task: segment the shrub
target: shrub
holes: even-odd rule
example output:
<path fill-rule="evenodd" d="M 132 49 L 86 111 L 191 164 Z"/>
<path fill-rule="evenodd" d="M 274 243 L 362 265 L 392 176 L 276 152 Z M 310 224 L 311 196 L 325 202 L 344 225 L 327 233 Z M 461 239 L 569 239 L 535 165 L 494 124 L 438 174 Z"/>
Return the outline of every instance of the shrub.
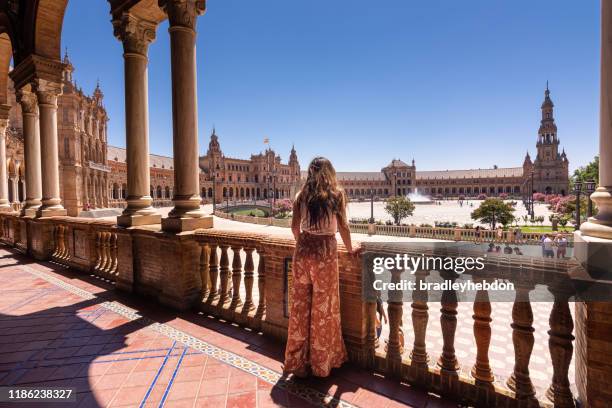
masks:
<path fill-rule="evenodd" d="M 485 200 L 487 199 L 487 195 L 483 193 L 482 193 L 478 195 L 477 199 L 480 200 Z"/>

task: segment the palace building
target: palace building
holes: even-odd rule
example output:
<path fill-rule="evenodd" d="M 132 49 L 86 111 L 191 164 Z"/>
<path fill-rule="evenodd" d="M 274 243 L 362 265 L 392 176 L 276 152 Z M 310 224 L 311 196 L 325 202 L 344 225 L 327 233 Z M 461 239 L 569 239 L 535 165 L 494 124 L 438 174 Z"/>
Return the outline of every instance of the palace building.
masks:
<path fill-rule="evenodd" d="M 551 194 L 567 194 L 569 186 L 569 163 L 565 151 L 559 152 L 560 141 L 558 137 L 553 111 L 554 105 L 550 97 L 550 92 L 547 85 L 544 102 L 541 107 L 542 117 L 536 144 L 537 157 L 532 161 L 528 151 L 521 167 L 478 169 L 429 171 L 417 171 L 414 159 L 410 165 L 396 158 L 379 172 L 337 172 L 338 179 L 351 199 L 365 199 L 372 195 L 381 198 L 397 195 L 406 195 L 417 191 L 422 194 L 437 197 L 478 196 L 482 194 L 489 196 L 504 194 L 511 196 L 526 196 L 530 191 Z"/>

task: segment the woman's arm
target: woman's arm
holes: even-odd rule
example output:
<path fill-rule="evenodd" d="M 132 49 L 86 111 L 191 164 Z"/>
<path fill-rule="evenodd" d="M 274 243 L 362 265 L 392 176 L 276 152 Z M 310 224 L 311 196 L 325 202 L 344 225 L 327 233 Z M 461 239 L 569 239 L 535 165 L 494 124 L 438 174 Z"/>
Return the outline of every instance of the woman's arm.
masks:
<path fill-rule="evenodd" d="M 358 253 L 359 249 L 355 251 L 352 247 L 351 237 L 346 210 L 346 199 L 343 195 L 343 204 L 341 207 L 341 213 L 337 216 L 338 226 L 338 230 L 346 248 L 349 253 L 354 254 Z"/>
<path fill-rule="evenodd" d="M 301 213 L 300 209 L 301 207 L 299 203 L 299 194 L 293 202 L 292 215 L 292 220 L 291 229 L 294 237 L 297 242 L 301 231 Z"/>

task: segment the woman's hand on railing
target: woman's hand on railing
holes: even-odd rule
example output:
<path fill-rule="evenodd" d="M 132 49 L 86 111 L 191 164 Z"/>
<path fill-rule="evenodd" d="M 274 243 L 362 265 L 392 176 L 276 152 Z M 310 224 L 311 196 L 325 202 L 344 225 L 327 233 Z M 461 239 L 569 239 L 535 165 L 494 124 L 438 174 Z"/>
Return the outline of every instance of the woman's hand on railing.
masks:
<path fill-rule="evenodd" d="M 364 251 L 364 249 L 360 244 L 359 247 L 355 248 L 351 248 L 348 252 L 352 257 L 359 257 Z"/>

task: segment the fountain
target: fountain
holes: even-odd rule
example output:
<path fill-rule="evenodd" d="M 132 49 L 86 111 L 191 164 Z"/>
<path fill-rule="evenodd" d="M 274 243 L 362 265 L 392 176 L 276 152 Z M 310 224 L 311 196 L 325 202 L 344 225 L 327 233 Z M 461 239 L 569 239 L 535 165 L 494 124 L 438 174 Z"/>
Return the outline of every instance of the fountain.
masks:
<path fill-rule="evenodd" d="M 412 203 L 422 205 L 427 204 L 433 204 L 433 202 L 430 198 L 430 197 L 424 195 L 418 192 L 418 189 L 415 189 L 415 192 L 413 192 L 407 195 L 407 196 Z"/>

